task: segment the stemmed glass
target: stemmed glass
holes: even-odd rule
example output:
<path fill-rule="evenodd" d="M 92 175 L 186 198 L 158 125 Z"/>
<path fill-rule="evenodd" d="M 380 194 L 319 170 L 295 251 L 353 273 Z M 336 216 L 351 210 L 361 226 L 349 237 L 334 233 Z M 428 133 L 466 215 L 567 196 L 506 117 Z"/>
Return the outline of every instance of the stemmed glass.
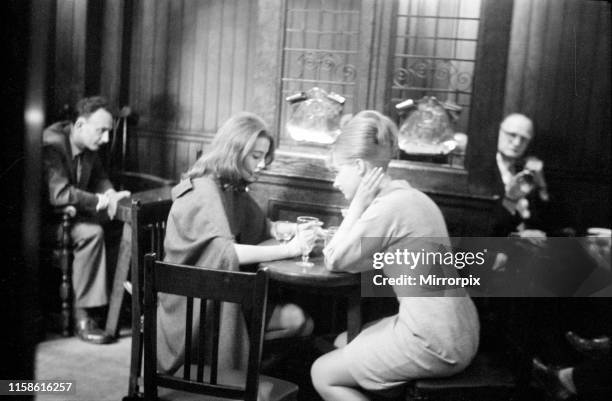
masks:
<path fill-rule="evenodd" d="M 298 236 L 307 231 L 319 227 L 323 224 L 318 218 L 309 216 L 299 216 L 297 219 L 297 234 Z M 312 250 L 314 245 L 314 241 L 309 244 L 304 241 L 301 241 L 302 250 L 301 261 L 296 263 L 305 268 L 314 266 L 315 263 L 309 262 L 309 254 Z"/>
<path fill-rule="evenodd" d="M 290 240 L 291 240 L 295 233 L 295 223 L 289 222 L 291 221 L 282 220 L 281 221 L 277 221 L 273 223 L 272 233 L 277 241 L 281 244 L 286 244 Z"/>

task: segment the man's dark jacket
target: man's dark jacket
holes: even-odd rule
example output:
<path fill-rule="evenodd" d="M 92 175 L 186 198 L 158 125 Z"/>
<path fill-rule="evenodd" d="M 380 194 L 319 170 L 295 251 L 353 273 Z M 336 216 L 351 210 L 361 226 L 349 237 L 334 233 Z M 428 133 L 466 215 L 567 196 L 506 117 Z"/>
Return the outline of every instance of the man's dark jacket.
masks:
<path fill-rule="evenodd" d="M 46 129 L 43 134 L 43 168 L 44 179 L 43 183 L 45 203 L 53 209 L 61 208 L 70 205 L 74 206 L 79 214 L 92 215 L 96 214 L 96 206 L 99 200 L 95 193 L 103 193 L 113 187 L 102 165 L 97 153 L 86 149 L 81 154 L 81 175 L 77 183 L 76 165 L 73 160 L 69 137 L 71 126 L 70 122 L 66 121 L 53 124 Z"/>

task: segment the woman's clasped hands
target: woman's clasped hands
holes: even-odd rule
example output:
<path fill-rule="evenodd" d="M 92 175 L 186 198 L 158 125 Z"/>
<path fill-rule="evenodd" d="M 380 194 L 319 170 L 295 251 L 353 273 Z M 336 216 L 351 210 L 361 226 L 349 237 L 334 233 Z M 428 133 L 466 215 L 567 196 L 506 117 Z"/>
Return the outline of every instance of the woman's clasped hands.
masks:
<path fill-rule="evenodd" d="M 298 256 L 302 254 L 302 250 L 308 248 L 312 248 L 317 238 L 317 235 L 319 228 L 315 223 L 309 223 L 300 229 L 300 235 L 294 235 L 292 239 L 286 244 L 287 253 L 287 257 L 294 257 Z"/>

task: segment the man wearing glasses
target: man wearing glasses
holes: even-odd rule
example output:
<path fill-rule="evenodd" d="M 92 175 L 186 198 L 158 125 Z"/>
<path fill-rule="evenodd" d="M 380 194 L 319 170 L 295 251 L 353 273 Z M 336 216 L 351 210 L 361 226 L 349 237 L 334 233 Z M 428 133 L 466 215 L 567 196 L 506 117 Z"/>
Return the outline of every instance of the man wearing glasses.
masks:
<path fill-rule="evenodd" d="M 549 200 L 546 183 L 543 171 L 543 162 L 539 159 L 532 156 L 524 158 L 525 152 L 534 135 L 533 122 L 523 114 L 514 113 L 507 116 L 500 125 L 496 158 L 499 174 L 499 185 L 503 190 L 503 196 L 498 214 L 495 230 L 495 236 L 505 236 L 513 232 L 517 232 L 532 237 L 545 236 L 544 232 L 535 228 L 541 226 L 536 210 Z"/>
<path fill-rule="evenodd" d="M 128 191 L 116 192 L 103 168 L 97 153 L 100 147 L 109 142 L 109 133 L 113 126 L 113 119 L 104 98 L 96 96 L 82 99 L 76 105 L 76 117 L 74 121 L 64 121 L 53 124 L 43 132 L 43 169 L 44 177 L 43 186 L 49 207 L 56 210 L 71 206 L 76 210 L 76 217 L 70 234 L 73 244 L 72 282 L 74 291 L 75 320 L 77 335 L 84 341 L 99 344 L 111 342 L 113 338 L 100 329 L 93 318 L 96 312 L 100 315 L 108 300 L 106 284 L 106 258 L 104 236 L 104 231 L 100 224 L 103 220 L 114 217 L 119 200 L 130 195 Z"/>

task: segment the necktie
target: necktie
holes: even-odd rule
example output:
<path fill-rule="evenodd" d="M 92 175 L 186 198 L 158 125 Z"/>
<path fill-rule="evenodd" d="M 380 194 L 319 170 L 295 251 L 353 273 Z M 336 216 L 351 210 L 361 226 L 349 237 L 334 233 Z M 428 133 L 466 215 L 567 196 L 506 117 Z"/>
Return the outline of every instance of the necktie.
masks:
<path fill-rule="evenodd" d="M 80 154 L 74 157 L 74 166 L 76 174 L 76 184 L 78 185 L 80 180 L 81 174 L 81 154 Z"/>

